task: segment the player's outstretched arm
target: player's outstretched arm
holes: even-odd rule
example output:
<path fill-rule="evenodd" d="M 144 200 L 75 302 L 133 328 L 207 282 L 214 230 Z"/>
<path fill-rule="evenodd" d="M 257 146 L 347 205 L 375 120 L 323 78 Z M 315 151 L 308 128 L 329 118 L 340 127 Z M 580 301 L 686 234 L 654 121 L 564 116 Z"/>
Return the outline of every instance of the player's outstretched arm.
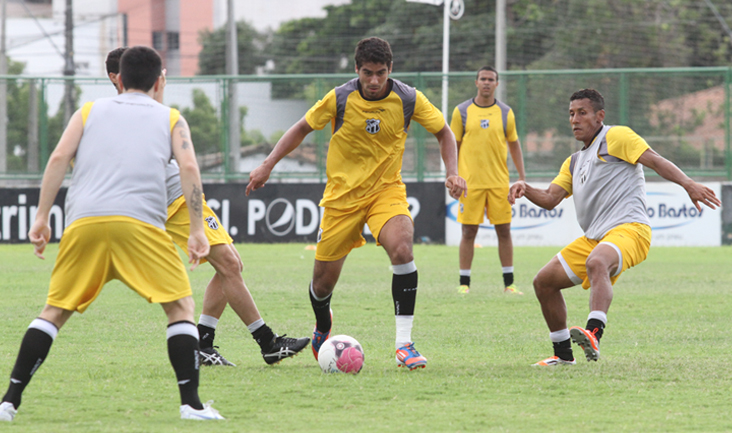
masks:
<path fill-rule="evenodd" d="M 30 240 L 34 247 L 34 254 L 43 259 L 43 252 L 50 237 L 50 229 L 48 221 L 51 208 L 64 178 L 69 165 L 76 153 L 83 133 L 83 124 L 81 110 L 77 110 L 72 116 L 58 144 L 50 156 L 43 176 L 38 207 L 35 220 L 28 234 Z"/>
<path fill-rule="evenodd" d="M 520 180 L 513 184 L 509 190 L 508 200 L 511 205 L 515 204 L 516 199 L 524 197 L 536 205 L 548 210 L 553 209 L 566 197 L 567 193 L 563 188 L 558 185 L 553 183 L 545 190 L 538 189 L 531 186 L 524 181 Z"/>
<path fill-rule="evenodd" d="M 701 212 L 701 207 L 700 202 L 713 209 L 717 207 L 721 206 L 721 201 L 712 190 L 704 185 L 694 181 L 673 163 L 657 153 L 652 149 L 647 149 L 641 156 L 637 162 L 656 171 L 659 175 L 665 179 L 680 185 L 685 189 L 696 208 Z"/>
<path fill-rule="evenodd" d="M 448 190 L 451 197 L 458 199 L 462 196 L 467 196 L 467 185 L 465 180 L 458 175 L 457 156 L 457 146 L 454 134 L 448 125 L 446 124 L 441 130 L 434 134 L 438 141 L 442 158 L 446 169 L 446 180 L 445 185 Z"/>
<path fill-rule="evenodd" d="M 173 129 L 172 138 L 172 150 L 180 169 L 180 176 L 182 188 L 189 212 L 190 222 L 190 233 L 188 243 L 189 262 L 193 270 L 198 264 L 200 259 L 207 256 L 210 248 L 203 226 L 203 194 L 201 178 L 190 134 L 189 127 L 185 119 L 181 116 Z"/>
<path fill-rule="evenodd" d="M 289 153 L 299 146 L 307 135 L 314 130 L 307 122 L 304 116 L 289 129 L 280 139 L 266 159 L 262 163 L 250 173 L 250 181 L 246 188 L 246 195 L 249 196 L 250 192 L 264 186 L 276 164 Z"/>

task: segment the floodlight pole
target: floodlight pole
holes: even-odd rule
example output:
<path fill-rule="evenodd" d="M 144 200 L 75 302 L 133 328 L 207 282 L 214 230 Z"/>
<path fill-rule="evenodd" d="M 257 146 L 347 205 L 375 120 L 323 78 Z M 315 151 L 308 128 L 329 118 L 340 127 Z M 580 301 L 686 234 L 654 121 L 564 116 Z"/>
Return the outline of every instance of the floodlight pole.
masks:
<path fill-rule="evenodd" d="M 234 77 L 238 75 L 238 61 L 237 30 L 234 11 L 234 0 L 227 0 L 227 7 L 226 58 L 226 72 L 230 77 L 228 84 L 228 127 L 230 160 L 229 169 L 231 173 L 238 173 L 239 169 L 241 153 L 240 146 L 240 120 L 237 86 L 237 81 Z"/>
<path fill-rule="evenodd" d="M 5 78 L 0 81 L 0 172 L 5 173 L 7 168 L 7 82 Z M 2 0 L 2 16 L 0 19 L 1 30 L 0 28 L 0 76 L 7 75 L 8 71 L 6 52 L 6 0 Z"/>
<path fill-rule="evenodd" d="M 506 19 L 505 15 L 506 9 L 506 0 L 496 0 L 496 18 L 495 41 L 495 67 L 499 74 L 503 73 L 506 69 Z M 505 87 L 499 85 L 496 90 L 496 98 L 500 101 L 504 101 L 505 95 Z"/>
<path fill-rule="evenodd" d="M 441 107 L 444 118 L 447 122 L 448 116 L 448 107 L 449 61 L 450 26 L 450 0 L 443 0 L 443 47 L 442 70 L 442 102 Z"/>

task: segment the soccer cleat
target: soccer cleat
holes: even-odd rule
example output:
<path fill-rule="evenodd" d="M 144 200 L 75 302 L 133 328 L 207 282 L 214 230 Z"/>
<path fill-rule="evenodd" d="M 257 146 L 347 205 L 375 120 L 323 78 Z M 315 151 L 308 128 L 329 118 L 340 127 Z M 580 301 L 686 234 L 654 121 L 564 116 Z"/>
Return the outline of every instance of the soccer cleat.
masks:
<path fill-rule="evenodd" d="M 463 294 L 468 294 L 470 291 L 470 289 L 468 285 L 461 285 L 458 289 L 458 293 Z"/>
<path fill-rule="evenodd" d="M 520 291 L 516 288 L 515 284 L 512 284 L 504 288 L 504 293 L 509 293 L 519 295 L 523 295 L 524 293 Z"/>
<path fill-rule="evenodd" d="M 531 365 L 534 366 L 546 366 L 567 365 L 576 365 L 576 361 L 574 359 L 570 361 L 562 359 L 557 356 L 553 356 L 548 358 Z"/>
<path fill-rule="evenodd" d="M 210 401 L 205 403 L 203 409 L 197 410 L 188 405 L 184 405 L 180 406 L 181 419 L 204 420 L 225 420 L 225 418 L 219 414 L 219 412 L 211 406 L 214 401 Z"/>
<path fill-rule="evenodd" d="M 199 356 L 201 365 L 212 366 L 218 365 L 227 366 L 237 366 L 227 360 L 223 356 L 219 354 L 217 350 L 218 346 L 212 346 L 212 347 L 199 350 Z"/>
<path fill-rule="evenodd" d="M 425 368 L 428 360 L 418 352 L 414 347 L 414 343 L 413 342 L 403 346 L 396 350 L 396 360 L 398 367 L 408 367 L 410 371 L 419 368 Z"/>
<path fill-rule="evenodd" d="M 598 361 L 600 354 L 599 343 L 594 333 L 580 327 L 575 326 L 570 328 L 570 334 L 572 341 L 580 346 L 584 350 L 587 361 Z"/>
<path fill-rule="evenodd" d="M 317 324 L 314 330 L 313 334 L 311 346 L 315 359 L 318 360 L 318 353 L 322 345 L 330 336 L 331 331 L 330 328 L 327 332 L 323 333 L 317 330 Z M 331 324 L 331 330 L 332 326 L 333 314 L 332 309 L 330 310 Z"/>
<path fill-rule="evenodd" d="M 297 354 L 309 344 L 310 339 L 306 337 L 302 338 L 287 338 L 286 334 L 282 336 L 275 335 L 268 350 L 261 352 L 264 359 L 267 364 L 275 364 L 286 358 L 291 357 Z"/>
<path fill-rule="evenodd" d="M 2 402 L 0 405 L 0 421 L 9 421 L 7 422 L 13 421 L 14 417 L 17 413 L 17 411 L 12 403 L 8 402 Z"/>

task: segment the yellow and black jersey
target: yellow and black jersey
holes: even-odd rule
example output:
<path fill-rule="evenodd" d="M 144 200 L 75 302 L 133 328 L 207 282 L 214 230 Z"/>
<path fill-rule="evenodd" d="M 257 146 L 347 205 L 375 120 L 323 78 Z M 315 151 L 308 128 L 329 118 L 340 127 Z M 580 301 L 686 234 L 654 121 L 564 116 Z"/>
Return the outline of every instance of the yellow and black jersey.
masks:
<path fill-rule="evenodd" d="M 497 100 L 492 106 L 485 107 L 475 104 L 474 100 L 470 99 L 458 105 L 454 110 L 450 126 L 458 142 L 461 142 L 458 161 L 459 174 L 466 180 L 469 189 L 480 188 L 480 189 L 506 187 L 509 183 L 509 173 L 507 163 L 507 141 L 518 141 L 514 113 L 510 107 L 504 103 Z"/>
<path fill-rule="evenodd" d="M 306 121 L 313 128 L 319 130 L 331 123 L 333 133 L 328 150 L 326 171 L 328 180 L 320 206 L 342 209 L 358 208 L 372 196 L 389 187 L 402 186 L 401 169 L 405 142 L 411 121 L 416 121 L 432 133 L 437 133 L 446 125 L 441 113 L 420 91 L 397 80 L 389 79 L 390 92 L 380 100 L 365 100 L 360 91 L 358 77 L 330 91 L 307 112 Z"/>

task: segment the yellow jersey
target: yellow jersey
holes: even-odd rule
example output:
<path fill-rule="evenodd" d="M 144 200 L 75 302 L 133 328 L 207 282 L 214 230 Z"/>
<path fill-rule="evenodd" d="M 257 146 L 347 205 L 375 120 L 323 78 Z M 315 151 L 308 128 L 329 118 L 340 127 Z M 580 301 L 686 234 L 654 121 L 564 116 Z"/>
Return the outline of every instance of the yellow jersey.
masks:
<path fill-rule="evenodd" d="M 458 158 L 458 169 L 460 176 L 466 180 L 469 189 L 474 188 L 491 188 L 506 187 L 509 183 L 509 173 L 507 163 L 508 148 L 507 141 L 518 141 L 514 113 L 509 106 L 497 100 L 493 105 L 485 107 L 475 104 L 472 98 L 458 105 L 454 110 L 450 125 L 457 141 L 461 142 Z"/>
<path fill-rule="evenodd" d="M 312 128 L 319 130 L 331 122 L 332 136 L 328 150 L 326 167 L 327 183 L 320 206 L 345 210 L 354 209 L 369 201 L 370 197 L 390 187 L 404 187 L 401 177 L 401 171 L 405 142 L 411 121 L 416 121 L 433 134 L 444 128 L 445 122 L 441 113 L 420 91 L 397 80 L 389 79 L 390 91 L 380 100 L 367 100 L 361 95 L 359 82 L 356 78 L 330 91 L 307 112 L 305 119 Z"/>

